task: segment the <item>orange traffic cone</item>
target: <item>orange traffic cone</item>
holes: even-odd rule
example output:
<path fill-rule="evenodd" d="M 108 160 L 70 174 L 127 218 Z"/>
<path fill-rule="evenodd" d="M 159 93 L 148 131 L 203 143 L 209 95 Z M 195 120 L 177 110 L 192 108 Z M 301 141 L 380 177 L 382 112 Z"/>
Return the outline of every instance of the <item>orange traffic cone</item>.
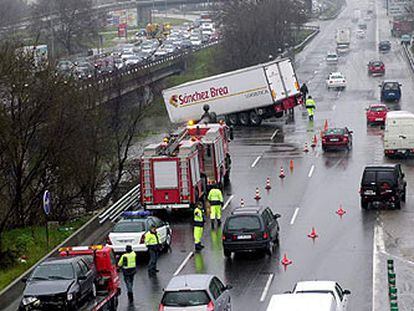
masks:
<path fill-rule="evenodd" d="M 279 178 L 283 179 L 284 177 L 285 179 L 285 175 L 283 167 L 281 165 L 280 170 Z"/>
<path fill-rule="evenodd" d="M 270 179 L 268 176 L 266 180 L 266 184 L 265 188 L 266 190 L 270 190 L 271 188 Z"/>
<path fill-rule="evenodd" d="M 315 135 L 314 134 L 311 146 L 313 148 L 315 148 L 317 144 L 317 136 Z"/>
<path fill-rule="evenodd" d="M 305 146 L 303 150 L 305 152 L 309 152 L 308 146 L 306 142 L 305 145 Z"/>
<path fill-rule="evenodd" d="M 259 200 L 261 199 L 260 192 L 259 193 L 259 188 L 256 188 L 255 196 L 254 199 L 258 201 Z"/>
<path fill-rule="evenodd" d="M 289 167 L 292 172 L 294 168 L 294 162 L 292 158 L 290 161 Z"/>
<path fill-rule="evenodd" d="M 245 205 L 243 197 L 240 202 L 240 207 L 244 207 Z"/>
<path fill-rule="evenodd" d="M 314 227 L 312 227 L 312 230 L 310 234 L 308 234 L 308 237 L 314 240 L 317 238 L 318 238 L 318 233 L 317 235 L 316 231 Z"/>
<path fill-rule="evenodd" d="M 341 219 L 343 215 L 347 213 L 346 212 L 342 207 L 342 206 L 341 204 L 339 208 L 336 212 L 336 215 L 337 213 L 340 217 Z"/>
<path fill-rule="evenodd" d="M 288 259 L 286 253 L 285 253 L 282 260 L 281 259 L 281 263 L 284 267 L 285 271 L 286 271 L 288 265 L 292 264 L 292 260 Z"/>
<path fill-rule="evenodd" d="M 322 130 L 327 131 L 328 129 L 328 122 L 325 118 L 324 127 L 324 129 Z"/>

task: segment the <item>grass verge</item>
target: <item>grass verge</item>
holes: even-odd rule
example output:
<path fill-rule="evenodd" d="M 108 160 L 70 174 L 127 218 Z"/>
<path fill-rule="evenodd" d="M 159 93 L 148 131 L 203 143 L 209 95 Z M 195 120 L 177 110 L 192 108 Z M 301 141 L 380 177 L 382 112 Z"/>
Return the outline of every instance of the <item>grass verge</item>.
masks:
<path fill-rule="evenodd" d="M 13 264 L 6 268 L 0 269 L 0 291 L 4 288 L 33 265 L 44 256 L 63 241 L 84 224 L 87 220 L 86 217 L 75 221 L 69 222 L 63 225 L 55 226 L 50 226 L 49 231 L 49 247 L 47 247 L 45 226 L 34 226 L 23 228 L 13 229 L 5 232 L 3 238 L 4 250 L 13 252 L 17 257 L 22 256 L 26 256 L 26 263 L 20 263 L 16 257 Z"/>

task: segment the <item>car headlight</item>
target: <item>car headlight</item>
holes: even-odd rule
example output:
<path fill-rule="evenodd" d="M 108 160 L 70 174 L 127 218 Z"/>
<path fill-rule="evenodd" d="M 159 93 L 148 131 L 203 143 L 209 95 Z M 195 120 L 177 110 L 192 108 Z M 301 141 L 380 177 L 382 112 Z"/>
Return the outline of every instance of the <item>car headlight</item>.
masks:
<path fill-rule="evenodd" d="M 27 297 L 25 297 L 22 299 L 22 303 L 25 307 L 26 306 L 33 304 L 37 302 L 39 302 L 38 298 L 31 296 Z"/>
<path fill-rule="evenodd" d="M 73 300 L 74 296 L 73 298 L 73 294 L 69 293 L 67 295 L 67 301 L 69 301 Z"/>

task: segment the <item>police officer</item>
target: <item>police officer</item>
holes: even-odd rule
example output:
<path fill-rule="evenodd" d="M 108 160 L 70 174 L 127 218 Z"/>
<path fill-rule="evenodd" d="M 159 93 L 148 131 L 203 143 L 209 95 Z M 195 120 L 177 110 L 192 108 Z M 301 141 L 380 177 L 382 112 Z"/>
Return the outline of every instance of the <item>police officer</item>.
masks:
<path fill-rule="evenodd" d="M 205 221 L 204 216 L 204 212 L 202 208 L 202 204 L 198 203 L 195 208 L 194 211 L 194 230 L 193 232 L 194 236 L 195 250 L 198 251 L 202 250 L 205 247 L 202 244 L 203 229 Z"/>
<path fill-rule="evenodd" d="M 134 276 L 136 272 L 136 253 L 132 250 L 132 246 L 127 244 L 126 249 L 126 253 L 125 253 L 121 256 L 119 260 L 118 265 L 122 270 L 124 278 L 125 283 L 127 288 L 127 292 L 129 301 L 133 301 L 133 288 Z"/>
<path fill-rule="evenodd" d="M 217 225 L 220 226 L 221 224 L 221 210 L 223 203 L 223 197 L 222 193 L 217 184 L 213 186 L 208 195 L 208 200 L 210 204 L 210 210 L 211 228 L 214 229 L 214 223 L 216 219 L 217 221 Z"/>
<path fill-rule="evenodd" d="M 157 268 L 157 264 L 158 254 L 160 250 L 161 245 L 160 242 L 160 236 L 158 232 L 157 233 L 156 228 L 153 224 L 150 228 L 150 230 L 145 233 L 145 237 L 144 238 L 145 244 L 148 249 L 150 258 L 148 266 L 148 273 L 150 277 L 155 277 L 157 272 L 160 272 Z"/>
<path fill-rule="evenodd" d="M 307 100 L 306 101 L 306 108 L 308 112 L 309 120 L 311 120 L 312 121 L 314 117 L 314 110 L 316 109 L 316 105 L 314 99 L 313 101 L 312 96 L 309 95 Z"/>

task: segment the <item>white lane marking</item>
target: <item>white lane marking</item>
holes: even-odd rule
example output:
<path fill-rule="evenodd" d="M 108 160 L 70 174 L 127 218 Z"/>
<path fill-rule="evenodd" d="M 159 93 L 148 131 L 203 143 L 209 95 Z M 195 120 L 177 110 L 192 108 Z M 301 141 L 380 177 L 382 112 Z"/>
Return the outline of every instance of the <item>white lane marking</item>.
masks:
<path fill-rule="evenodd" d="M 264 288 L 262 294 L 260 298 L 260 302 L 263 302 L 264 301 L 266 297 L 272 281 L 274 277 L 274 274 L 273 273 L 269 275 L 268 279 Z"/>
<path fill-rule="evenodd" d="M 173 275 L 173 276 L 177 276 L 182 270 L 185 266 L 189 260 L 189 259 L 195 254 L 191 251 L 184 260 L 178 268 Z"/>
<path fill-rule="evenodd" d="M 222 210 L 225 210 L 231 201 L 234 197 L 234 195 L 231 195 L 225 203 L 223 207 L 222 206 Z"/>
<path fill-rule="evenodd" d="M 311 178 L 314 171 L 315 167 L 316 166 L 312 165 L 309 172 L 308 177 Z"/>
<path fill-rule="evenodd" d="M 335 111 L 336 107 L 336 105 L 333 105 L 332 110 Z"/>
<path fill-rule="evenodd" d="M 296 208 L 291 220 L 290 224 L 293 225 L 298 214 L 300 208 L 298 208 L 300 207 Z"/>
<path fill-rule="evenodd" d="M 254 168 L 257 164 L 261 158 L 261 156 L 258 156 L 252 164 L 251 167 Z"/>
<path fill-rule="evenodd" d="M 373 278 L 372 283 L 373 281 L 372 300 L 372 311 L 376 311 L 376 305 L 377 285 L 377 279 L 378 277 L 378 282 L 380 282 L 378 273 L 378 265 L 380 260 L 378 254 L 379 235 L 378 230 L 379 232 L 379 226 L 377 223 L 374 227 L 373 249 Z"/>
<path fill-rule="evenodd" d="M 272 135 L 270 139 L 272 141 L 278 133 L 279 131 L 279 129 L 276 129 Z"/>

